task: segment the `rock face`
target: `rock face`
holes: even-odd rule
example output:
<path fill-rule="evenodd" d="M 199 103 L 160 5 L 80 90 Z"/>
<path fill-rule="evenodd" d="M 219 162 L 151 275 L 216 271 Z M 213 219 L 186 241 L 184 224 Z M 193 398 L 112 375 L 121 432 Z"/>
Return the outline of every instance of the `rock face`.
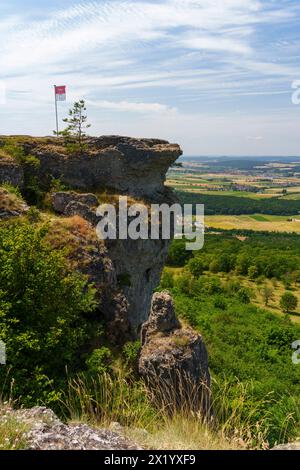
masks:
<path fill-rule="evenodd" d="M 90 191 L 105 188 L 110 188 L 118 192 L 140 197 L 153 199 L 159 197 L 164 191 L 165 176 L 168 169 L 182 153 L 179 146 L 162 140 L 148 139 L 134 139 L 129 137 L 111 136 L 104 136 L 97 138 L 89 138 L 87 142 L 89 151 L 83 154 L 68 156 L 62 148 L 57 139 L 48 140 L 48 146 L 39 144 L 39 141 L 27 145 L 27 151 L 38 158 L 40 162 L 39 176 L 41 180 L 51 177 L 58 178 L 65 184 L 73 188 Z"/>
<path fill-rule="evenodd" d="M 117 240 L 107 242 L 108 251 L 115 268 L 118 281 L 128 301 L 128 315 L 132 328 L 134 336 L 138 338 L 142 324 L 148 319 L 153 291 L 159 283 L 162 270 L 164 266 L 168 251 L 169 244 L 168 240 Z"/>
<path fill-rule="evenodd" d="M 121 435 L 108 429 L 93 428 L 85 424 L 69 425 L 62 423 L 51 410 L 43 407 L 36 407 L 27 410 L 25 409 L 16 410 L 8 409 L 0 418 L 5 420 L 9 416 L 13 417 L 18 421 L 26 425 L 28 429 L 24 436 L 27 443 L 26 450 L 141 450 L 141 448 Z"/>
<path fill-rule="evenodd" d="M 126 312 L 126 317 L 130 323 L 131 331 L 133 337 L 138 337 L 141 326 L 148 318 L 153 290 L 158 285 L 163 267 L 167 256 L 169 244 L 169 240 L 154 240 L 150 239 L 146 240 L 117 240 L 105 240 L 106 253 L 112 264 L 116 281 L 115 286 L 122 290 L 127 302 Z M 80 194 L 73 192 L 64 192 L 54 193 L 52 196 L 53 207 L 57 212 L 66 216 L 79 215 L 92 224 L 96 233 L 95 227 L 99 219 L 96 215 L 95 206 L 97 199 L 93 194 Z M 107 310 L 111 313 L 111 307 Z"/>
<path fill-rule="evenodd" d="M 22 187 L 24 182 L 24 175 L 23 168 L 11 159 L 1 158 L 0 156 L 0 185 L 4 183 L 8 183 L 14 186 Z"/>
<path fill-rule="evenodd" d="M 68 217 L 79 215 L 95 227 L 97 223 L 96 210 L 98 198 L 93 192 L 100 194 L 105 190 L 111 191 L 116 195 L 121 194 L 150 203 L 175 202 L 174 198 L 164 186 L 167 170 L 183 152 L 178 145 L 155 139 L 134 139 L 129 137 L 109 136 L 90 138 L 86 141 L 87 150 L 80 154 L 68 154 L 61 138 L 35 138 L 23 136 L 21 140 L 25 155 L 32 155 L 40 161 L 33 171 L 43 189 L 48 190 L 54 177 L 71 189 L 67 192 L 57 192 L 52 195 L 53 208 L 58 214 Z M 158 284 L 167 255 L 169 240 L 117 240 L 108 240 L 105 245 L 114 270 L 117 287 L 121 290 L 126 302 L 117 303 L 121 308 L 116 308 L 116 317 L 124 316 L 125 303 L 127 303 L 127 315 L 133 337 L 138 337 L 141 326 L 148 318 L 153 290 Z M 3 158 L 0 162 L 0 177 L 16 185 L 23 186 L 23 168 L 12 161 L 1 164 Z M 114 302 L 107 301 L 107 317 L 111 314 Z M 101 204 L 101 195 L 98 200 Z M 115 321 L 112 315 L 111 322 Z"/>
<path fill-rule="evenodd" d="M 139 363 L 139 372 L 144 377 L 153 393 L 153 397 L 164 405 L 170 407 L 171 413 L 175 409 L 187 407 L 195 411 L 200 411 L 206 416 L 210 411 L 210 378 L 207 353 L 202 337 L 189 328 L 182 328 L 180 324 L 176 318 L 172 298 L 168 292 L 153 294 L 152 307 L 149 319 L 143 326 L 141 331 L 142 347 Z"/>

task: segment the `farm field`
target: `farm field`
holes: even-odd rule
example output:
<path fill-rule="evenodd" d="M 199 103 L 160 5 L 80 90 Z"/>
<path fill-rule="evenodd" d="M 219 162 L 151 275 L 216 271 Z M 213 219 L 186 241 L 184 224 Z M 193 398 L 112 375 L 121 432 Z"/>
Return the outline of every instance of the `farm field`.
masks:
<path fill-rule="evenodd" d="M 255 214 L 251 215 L 211 215 L 205 217 L 205 225 L 210 228 L 229 230 L 245 230 L 262 231 L 296 233 L 300 233 L 300 217 L 299 215 L 289 218 L 285 216 L 276 216 L 261 214 Z"/>

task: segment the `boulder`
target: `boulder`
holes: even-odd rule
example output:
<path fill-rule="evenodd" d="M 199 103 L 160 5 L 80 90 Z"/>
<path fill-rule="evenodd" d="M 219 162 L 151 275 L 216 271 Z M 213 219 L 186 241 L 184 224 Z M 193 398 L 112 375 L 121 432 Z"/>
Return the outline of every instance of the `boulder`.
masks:
<path fill-rule="evenodd" d="M 167 291 L 153 294 L 151 313 L 148 321 L 143 325 L 141 333 L 142 347 L 139 362 L 139 371 L 146 381 L 155 401 L 169 408 L 171 412 L 175 410 L 184 408 L 207 415 L 210 411 L 210 375 L 208 365 L 208 358 L 206 348 L 201 336 L 190 328 L 182 327 L 176 318 L 172 297 Z"/>
<path fill-rule="evenodd" d="M 90 193 L 86 194 L 82 194 L 74 192 L 65 192 L 57 192 L 52 194 L 51 199 L 52 197 L 52 204 L 54 209 L 57 213 L 64 214 L 67 206 L 71 202 L 77 202 L 81 204 L 85 205 L 90 208 L 98 206 L 98 199 L 95 195 Z"/>
<path fill-rule="evenodd" d="M 108 429 L 104 429 L 92 427 L 85 424 L 65 424 L 59 420 L 52 410 L 42 407 L 35 407 L 31 409 L 25 409 L 15 410 L 8 408 L 0 413 L 0 420 L 6 421 L 10 417 L 21 423 L 25 424 L 28 430 L 24 435 L 25 445 L 25 450 L 142 450 L 135 443 L 126 438 L 118 432 Z"/>

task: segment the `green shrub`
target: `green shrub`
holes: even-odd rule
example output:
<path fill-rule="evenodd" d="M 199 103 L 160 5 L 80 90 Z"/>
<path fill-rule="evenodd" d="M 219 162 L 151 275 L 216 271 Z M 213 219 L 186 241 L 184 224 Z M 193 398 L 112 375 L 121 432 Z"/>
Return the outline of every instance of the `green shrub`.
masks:
<path fill-rule="evenodd" d="M 162 289 L 166 289 L 174 287 L 174 281 L 173 274 L 169 271 L 164 270 L 161 277 L 160 286 Z"/>
<path fill-rule="evenodd" d="M 244 304 L 249 304 L 251 299 L 250 300 L 250 295 L 249 290 L 245 288 L 241 288 L 238 292 L 237 295 L 240 301 Z"/>
<path fill-rule="evenodd" d="M 140 340 L 138 340 L 134 342 L 128 342 L 123 346 L 122 353 L 123 359 L 125 362 L 126 366 L 131 366 L 129 367 L 135 368 L 137 364 L 137 362 L 141 348 L 141 344 Z"/>
<path fill-rule="evenodd" d="M 88 285 L 85 277 L 75 272 L 70 272 L 62 251 L 55 251 L 45 240 L 48 229 L 35 227 L 28 224 L 17 224 L 9 227 L 2 227 L 0 233 L 0 339 L 6 344 L 7 358 L 7 366 L 1 366 L 0 388 L 9 393 L 10 382 L 5 375 L 14 380 L 13 392 L 24 404 L 50 403 L 58 398 L 56 384 L 63 379 L 66 364 L 73 370 L 78 365 L 79 349 L 91 333 L 91 327 L 88 321 L 88 314 L 95 308 L 94 289 Z"/>
<path fill-rule="evenodd" d="M 298 304 L 298 300 L 296 296 L 289 292 L 285 292 L 282 296 L 280 300 L 280 306 L 284 312 L 288 313 L 291 312 L 295 311 L 295 308 L 296 310 Z"/>
<path fill-rule="evenodd" d="M 201 259 L 196 257 L 190 259 L 187 265 L 188 270 L 190 271 L 193 276 L 197 278 L 203 274 L 204 269 L 204 265 Z"/>
<path fill-rule="evenodd" d="M 31 206 L 28 211 L 27 213 L 27 217 L 30 223 L 34 223 L 33 224 L 38 222 L 41 221 L 41 214 L 39 210 L 34 206 Z"/>
<path fill-rule="evenodd" d="M 99 349 L 97 349 L 93 350 L 91 354 L 87 360 L 86 359 L 86 363 L 88 370 L 88 372 L 92 374 L 100 374 L 108 371 L 111 363 L 112 358 L 112 354 L 109 348 L 103 346 Z"/>

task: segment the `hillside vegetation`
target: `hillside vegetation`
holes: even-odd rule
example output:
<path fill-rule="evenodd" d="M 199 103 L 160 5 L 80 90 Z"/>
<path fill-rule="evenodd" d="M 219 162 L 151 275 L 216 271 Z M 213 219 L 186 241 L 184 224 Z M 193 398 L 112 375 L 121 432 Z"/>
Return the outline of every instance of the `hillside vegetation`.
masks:
<path fill-rule="evenodd" d="M 174 241 L 169 253 L 168 265 L 173 267 L 165 268 L 160 287 L 169 289 L 174 297 L 178 314 L 185 321 L 201 332 L 208 347 L 211 372 L 219 385 L 222 381 L 230 384 L 226 392 L 229 408 L 233 411 L 237 404 L 236 395 L 240 390 L 241 384 L 247 391 L 242 408 L 242 420 L 250 419 L 253 426 L 266 433 L 266 439 L 270 444 L 282 439 L 292 439 L 298 436 L 300 419 L 299 409 L 300 403 L 299 385 L 300 377 L 300 367 L 292 363 L 292 343 L 300 338 L 300 327 L 292 322 L 288 314 L 277 315 L 268 310 L 268 306 L 258 308 L 254 303 L 256 290 L 251 284 L 263 287 L 267 279 L 273 279 L 273 290 L 270 297 L 276 292 L 277 284 L 282 283 L 291 293 L 298 289 L 298 271 L 300 256 L 298 236 L 254 233 L 242 241 L 229 235 L 207 235 L 204 249 L 189 255 L 184 248 L 184 241 Z M 244 286 L 247 281 L 249 288 Z"/>

